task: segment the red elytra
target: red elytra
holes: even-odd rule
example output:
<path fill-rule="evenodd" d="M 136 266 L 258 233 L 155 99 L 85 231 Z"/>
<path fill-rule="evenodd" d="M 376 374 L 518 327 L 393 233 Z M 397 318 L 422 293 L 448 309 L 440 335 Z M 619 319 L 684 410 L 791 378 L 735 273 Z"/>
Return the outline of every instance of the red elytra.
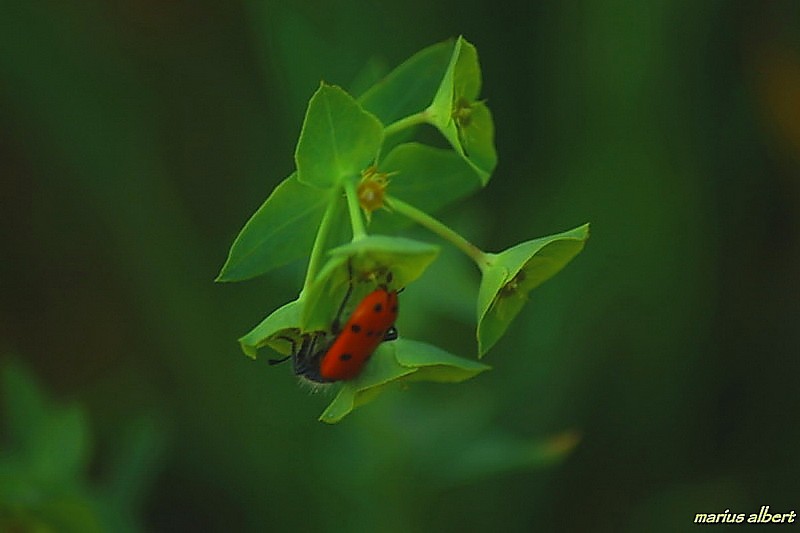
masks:
<path fill-rule="evenodd" d="M 398 314 L 398 293 L 381 287 L 367 295 L 354 310 L 347 322 L 320 361 L 319 376 L 326 381 L 350 380 L 358 376 L 369 358 L 381 342 L 397 338 L 393 326 Z"/>

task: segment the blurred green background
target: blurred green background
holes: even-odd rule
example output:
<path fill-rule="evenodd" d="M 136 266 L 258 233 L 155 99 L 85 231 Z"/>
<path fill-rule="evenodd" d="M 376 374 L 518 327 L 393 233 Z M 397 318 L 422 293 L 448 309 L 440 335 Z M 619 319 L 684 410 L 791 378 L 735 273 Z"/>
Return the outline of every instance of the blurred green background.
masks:
<path fill-rule="evenodd" d="M 800 496 L 800 393 L 800 4 L 787 0 L 767 3 L 713 0 L 533 2 L 239 2 L 123 0 L 77 2 L 13 0 L 0 6 L 0 344 L 6 387 L 3 415 L 0 518 L 23 531 L 294 531 L 482 531 L 683 531 L 697 513 L 799 510 Z M 421 384 L 384 396 L 332 427 L 315 421 L 332 397 L 298 386 L 289 369 L 247 359 L 234 341 L 274 308 L 296 295 L 304 265 L 292 264 L 263 279 L 223 286 L 212 283 L 238 230 L 276 184 L 293 170 L 292 156 L 307 101 L 321 79 L 348 87 L 369 68 L 391 68 L 421 48 L 461 33 L 477 46 L 484 73 L 483 95 L 494 113 L 499 164 L 489 187 L 440 216 L 489 251 L 591 221 L 593 235 L 582 255 L 541 288 L 486 360 L 495 369 L 461 385 Z M 423 280 L 407 289 L 400 331 L 470 357 L 474 354 L 472 307 L 479 277 L 465 259 L 448 255 Z M 24 434 L 38 418 L 55 421 L 36 436 L 38 460 L 26 459 Z M 425 300 L 424 292 L 447 281 L 446 297 Z M 573 436 L 581 436 L 571 453 L 559 458 Z M 46 398 L 37 401 L 32 378 Z"/>

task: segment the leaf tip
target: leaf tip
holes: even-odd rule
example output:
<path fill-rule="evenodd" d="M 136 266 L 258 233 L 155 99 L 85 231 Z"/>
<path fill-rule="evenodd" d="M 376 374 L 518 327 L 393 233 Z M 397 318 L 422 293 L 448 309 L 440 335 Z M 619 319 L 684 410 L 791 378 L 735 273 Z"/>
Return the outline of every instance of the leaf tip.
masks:
<path fill-rule="evenodd" d="M 239 341 L 240 347 L 243 353 L 248 357 L 254 361 L 257 357 L 258 351 L 257 347 L 247 343 L 240 339 Z"/>
<path fill-rule="evenodd" d="M 216 283 L 219 283 L 231 281 L 228 274 L 229 274 L 231 259 L 231 254 L 229 250 L 228 256 L 213 281 Z"/>
<path fill-rule="evenodd" d="M 323 412 L 319 417 L 318 420 L 319 421 L 330 425 L 338 423 L 341 419 L 340 417 L 335 417 Z"/>
<path fill-rule="evenodd" d="M 239 277 L 235 275 L 231 275 L 230 270 L 226 270 L 219 273 L 216 278 L 212 281 L 215 283 L 229 283 L 246 280 L 247 278 L 243 277 Z"/>
<path fill-rule="evenodd" d="M 483 358 L 488 352 L 492 347 L 494 343 L 491 343 L 487 346 L 485 342 L 483 341 L 479 332 L 476 334 L 478 342 L 478 360 L 482 360 Z"/>

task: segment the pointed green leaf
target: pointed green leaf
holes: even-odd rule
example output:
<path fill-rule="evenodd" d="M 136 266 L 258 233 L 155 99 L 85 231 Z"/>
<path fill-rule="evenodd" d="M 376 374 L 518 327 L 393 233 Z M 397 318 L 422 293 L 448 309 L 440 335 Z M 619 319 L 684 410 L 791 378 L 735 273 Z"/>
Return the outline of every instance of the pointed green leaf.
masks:
<path fill-rule="evenodd" d="M 454 356 L 432 345 L 399 337 L 396 341 L 382 343 L 369 360 L 360 376 L 354 380 L 343 383 L 342 387 L 337 396 L 321 415 L 320 420 L 329 423 L 336 423 L 354 409 L 371 401 L 386 389 L 403 381 L 419 381 L 456 382 L 468 379 L 490 368 L 486 365 Z"/>
<path fill-rule="evenodd" d="M 414 240 L 403 237 L 391 237 L 384 235 L 372 235 L 335 248 L 330 252 L 332 257 L 353 257 L 353 269 L 357 272 L 378 272 L 385 268 L 392 272 L 392 285 L 398 287 L 405 287 L 423 274 L 439 253 L 439 247 L 434 244 Z"/>
<path fill-rule="evenodd" d="M 393 196 L 412 203 L 420 210 L 431 213 L 458 199 L 465 197 L 480 187 L 481 183 L 473 169 L 458 155 L 451 150 L 440 149 L 417 143 L 407 143 L 396 146 L 384 159 L 380 165 L 380 170 L 390 174 L 387 192 Z M 377 232 L 385 231 L 391 227 L 397 227 L 409 220 L 405 217 L 393 216 L 389 211 L 379 210 L 374 213 L 371 229 Z"/>
<path fill-rule="evenodd" d="M 436 257 L 439 251 L 439 246 L 406 238 L 381 235 L 371 235 L 333 249 L 330 253 L 332 257 L 352 257 L 354 271 L 359 272 L 376 272 L 386 268 L 391 271 L 393 278 L 392 286 L 405 287 L 419 277 Z"/>
<path fill-rule="evenodd" d="M 394 341 L 381 344 L 369 360 L 363 371 L 355 380 L 344 382 L 338 394 L 321 415 L 319 420 L 328 423 L 337 423 L 355 408 L 375 398 L 382 388 L 416 371 L 416 369 L 400 365 L 395 358 Z"/>
<path fill-rule="evenodd" d="M 304 302 L 300 318 L 299 324 L 302 331 L 329 331 L 347 294 L 350 281 L 348 266 L 348 258 L 344 256 L 336 256 L 329 259 L 317 276 L 315 281 L 301 296 Z M 345 315 L 349 314 L 349 310 L 369 291 L 366 284 L 354 284 L 353 292 L 345 304 L 349 308 L 343 310 Z"/>
<path fill-rule="evenodd" d="M 455 66 L 453 77 L 453 96 L 455 100 L 462 98 L 470 102 L 474 101 L 479 97 L 482 83 L 482 77 L 476 47 L 460 36 L 461 46 Z"/>
<path fill-rule="evenodd" d="M 298 181 L 295 172 L 276 187 L 267 199 L 251 217 L 237 236 L 232 246 L 227 259 L 216 281 L 238 281 L 254 277 L 308 254 L 325 209 L 330 201 L 334 201 L 330 194 Z"/>
<path fill-rule="evenodd" d="M 302 301 L 298 299 L 284 305 L 273 312 L 254 328 L 238 340 L 245 354 L 254 359 L 257 355 L 258 349 L 268 345 L 281 353 L 286 354 L 290 352 L 291 344 L 285 341 L 279 341 L 274 338 L 281 334 L 294 338 L 299 332 L 301 310 L 303 306 Z"/>
<path fill-rule="evenodd" d="M 459 140 L 469 162 L 482 171 L 491 174 L 497 164 L 497 156 L 494 141 L 494 126 L 491 113 L 484 102 L 474 102 L 470 105 L 469 114 L 469 120 L 462 123 L 458 130 Z"/>
<path fill-rule="evenodd" d="M 383 123 L 387 125 L 397 120 L 424 110 L 430 103 L 435 95 L 452 55 L 454 43 L 453 39 L 430 46 L 417 53 L 397 67 L 383 79 L 368 90 L 358 99 L 363 108 L 375 114 Z"/>
<path fill-rule="evenodd" d="M 374 114 L 379 120 L 383 120 L 381 116 L 365 106 L 361 100 L 364 94 L 385 77 L 389 71 L 388 65 L 380 58 L 372 55 L 356 74 L 347 87 L 347 92 L 355 98 L 364 109 Z"/>
<path fill-rule="evenodd" d="M 481 86 L 481 74 L 476 48 L 461 36 L 457 41 L 448 67 L 433 101 L 426 111 L 426 116 L 429 123 L 436 127 L 449 142 L 457 153 L 466 159 L 485 185 L 488 181 L 497 163 L 496 150 L 494 144 L 494 126 L 489 109 L 481 102 L 476 102 Z"/>
<path fill-rule="evenodd" d="M 457 382 L 471 378 L 480 373 L 490 369 L 491 367 L 479 362 L 455 356 L 435 346 L 422 342 L 401 338 L 394 343 L 397 361 L 400 365 L 419 369 L 409 379 L 416 381 Z"/>
<path fill-rule="evenodd" d="M 355 408 L 356 389 L 349 387 L 345 384 L 339 390 L 335 398 L 321 414 L 317 420 L 331 424 L 337 423 L 340 421 Z"/>
<path fill-rule="evenodd" d="M 589 225 L 587 224 L 572 230 L 522 243 L 498 254 L 490 254 L 491 266 L 484 270 L 478 298 L 478 319 L 477 336 L 479 347 L 479 356 L 482 357 L 499 339 L 527 301 L 529 292 L 557 273 L 582 250 L 589 235 Z"/>
<path fill-rule="evenodd" d="M 353 307 L 369 292 L 375 289 L 378 284 L 385 283 L 387 274 L 391 271 L 392 281 L 388 286 L 396 288 L 404 287 L 420 276 L 437 255 L 439 250 L 437 246 L 404 238 L 375 235 L 371 235 L 336 248 L 330 251 L 330 259 L 321 270 L 315 281 L 303 296 L 305 303 L 302 316 L 301 324 L 304 331 L 327 330 L 334 319 L 348 288 L 350 277 L 348 270 L 348 261 L 351 265 L 355 283 L 348 304 Z"/>
<path fill-rule="evenodd" d="M 299 180 L 304 183 L 322 188 L 337 186 L 345 179 L 352 179 L 359 175 L 361 171 L 374 161 L 383 140 L 383 125 L 375 116 L 363 109 L 352 97 L 339 87 L 322 84 L 310 100 L 295 154 Z"/>
<path fill-rule="evenodd" d="M 464 41 L 460 36 L 456 42 L 446 70 L 432 102 L 426 110 L 429 122 L 440 130 L 444 130 L 448 125 L 453 122 L 452 114 L 455 97 L 454 89 L 455 71 Z"/>

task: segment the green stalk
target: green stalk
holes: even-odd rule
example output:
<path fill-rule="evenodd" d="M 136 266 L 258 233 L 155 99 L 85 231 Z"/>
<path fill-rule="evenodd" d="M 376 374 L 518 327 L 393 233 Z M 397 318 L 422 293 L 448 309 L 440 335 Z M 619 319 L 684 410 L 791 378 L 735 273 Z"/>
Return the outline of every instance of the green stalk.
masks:
<path fill-rule="evenodd" d="M 344 187 L 347 200 L 353 235 L 353 241 L 356 241 L 366 236 L 366 233 L 354 182 L 351 178 L 344 181 Z"/>
<path fill-rule="evenodd" d="M 384 136 L 388 137 L 388 136 L 416 125 L 426 123 L 429 117 L 427 110 L 426 110 L 405 117 L 390 124 L 384 128 Z"/>
<path fill-rule="evenodd" d="M 321 265 L 325 250 L 327 238 L 330 231 L 338 203 L 340 191 L 338 188 L 334 188 L 331 192 L 330 200 L 324 213 L 314 241 L 301 294 L 305 293 L 316 277 Z"/>
<path fill-rule="evenodd" d="M 387 206 L 394 211 L 407 217 L 448 241 L 473 260 L 482 271 L 490 266 L 490 254 L 484 252 L 459 234 L 438 220 L 424 212 L 394 197 L 387 196 L 384 200 Z"/>

